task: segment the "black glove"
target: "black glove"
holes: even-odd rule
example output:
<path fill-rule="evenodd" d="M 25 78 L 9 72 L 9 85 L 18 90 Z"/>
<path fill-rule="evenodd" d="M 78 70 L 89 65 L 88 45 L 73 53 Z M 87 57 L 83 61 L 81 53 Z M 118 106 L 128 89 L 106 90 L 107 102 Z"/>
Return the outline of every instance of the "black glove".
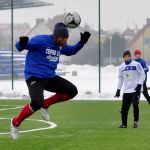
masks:
<path fill-rule="evenodd" d="M 143 85 L 138 84 L 136 88 L 135 89 L 136 93 L 140 93 L 141 91 L 141 86 Z"/>
<path fill-rule="evenodd" d="M 120 89 L 117 89 L 116 93 L 114 97 L 115 97 L 119 98 L 120 96 Z"/>
<path fill-rule="evenodd" d="M 21 36 L 23 37 L 20 37 L 19 44 L 24 47 L 25 46 L 26 46 L 29 40 L 29 37 L 25 36 Z"/>
<path fill-rule="evenodd" d="M 80 33 L 81 37 L 81 43 L 86 44 L 91 35 L 88 31 L 83 32 L 85 33 Z"/>

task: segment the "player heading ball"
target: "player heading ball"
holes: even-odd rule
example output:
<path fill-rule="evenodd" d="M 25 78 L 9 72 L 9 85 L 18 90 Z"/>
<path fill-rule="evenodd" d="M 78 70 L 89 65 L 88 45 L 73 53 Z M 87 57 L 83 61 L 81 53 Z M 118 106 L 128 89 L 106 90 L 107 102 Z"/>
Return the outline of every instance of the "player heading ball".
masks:
<path fill-rule="evenodd" d="M 90 37 L 90 33 L 87 31 L 81 34 L 80 41 L 73 45 L 68 45 L 67 42 L 69 35 L 67 26 L 61 22 L 56 24 L 52 35 L 39 35 L 35 36 L 29 40 L 29 37 L 20 37 L 20 40 L 16 43 L 16 47 L 19 52 L 24 50 L 28 50 L 26 58 L 25 67 L 25 79 L 28 87 L 31 100 L 31 103 L 24 106 L 24 107 L 18 115 L 12 118 L 11 123 L 11 130 L 10 132 L 12 139 L 17 139 L 19 132 L 19 127 L 22 121 L 30 116 L 35 112 L 40 109 L 41 109 L 43 119 L 47 121 L 49 120 L 48 109 L 50 105 L 60 102 L 69 100 L 76 96 L 78 92 L 77 87 L 73 84 L 67 80 L 59 76 L 57 76 L 55 71 L 59 62 L 59 56 L 64 55 L 69 56 L 74 55 L 85 45 Z M 56 93 L 56 94 L 49 98 L 45 99 L 43 94 L 44 90 Z"/>

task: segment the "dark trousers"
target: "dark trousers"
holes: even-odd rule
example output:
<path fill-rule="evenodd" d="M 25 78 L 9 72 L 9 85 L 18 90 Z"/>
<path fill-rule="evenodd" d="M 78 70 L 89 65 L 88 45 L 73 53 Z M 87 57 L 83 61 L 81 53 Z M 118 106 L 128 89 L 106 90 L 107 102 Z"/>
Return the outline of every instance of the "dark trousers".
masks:
<path fill-rule="evenodd" d="M 150 97 L 148 93 L 146 82 L 144 82 L 143 87 L 143 92 L 142 92 L 145 98 L 148 102 L 150 105 Z"/>
<path fill-rule="evenodd" d="M 131 104 L 133 104 L 133 109 L 134 121 L 138 121 L 139 119 L 139 108 L 138 104 L 139 106 L 140 93 L 136 94 L 138 93 L 124 93 L 123 96 L 122 105 L 121 112 L 122 124 L 127 125 L 127 122 L 128 114 Z"/>
<path fill-rule="evenodd" d="M 44 95 L 43 94 L 45 89 L 47 91 L 56 93 L 61 94 L 71 95 L 72 97 L 76 96 L 78 92 L 76 86 L 67 80 L 59 76 L 55 76 L 54 78 L 45 79 L 34 77 L 29 78 L 26 82 L 29 90 L 29 94 L 31 99 L 31 101 L 30 105 L 33 110 L 36 111 L 42 107 L 44 99 Z"/>

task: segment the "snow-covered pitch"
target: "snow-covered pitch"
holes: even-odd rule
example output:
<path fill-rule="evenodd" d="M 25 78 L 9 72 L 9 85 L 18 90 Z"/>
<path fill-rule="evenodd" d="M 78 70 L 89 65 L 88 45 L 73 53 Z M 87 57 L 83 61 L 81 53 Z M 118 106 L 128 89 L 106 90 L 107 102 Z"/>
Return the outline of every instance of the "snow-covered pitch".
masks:
<path fill-rule="evenodd" d="M 116 93 L 117 83 L 118 67 L 111 65 L 104 67 L 101 68 L 100 81 L 101 89 L 101 93 L 99 93 L 99 67 L 97 66 L 83 65 L 69 65 L 65 66 L 65 72 L 67 72 L 65 76 L 61 76 L 63 77 L 70 81 L 77 86 L 79 93 L 74 99 L 77 100 L 112 100 L 114 99 L 115 91 Z M 23 78 L 22 80 L 14 80 L 14 90 L 11 90 L 11 80 L 0 80 L 0 99 L 29 99 L 29 96 L 27 87 L 26 83 Z M 53 94 L 45 91 L 44 95 L 47 97 Z M 148 80 L 147 85 L 149 86 L 150 85 L 149 74 L 148 75 Z M 73 72 L 76 72 L 76 76 L 73 76 Z M 141 98 L 142 99 L 144 99 L 143 94 Z"/>

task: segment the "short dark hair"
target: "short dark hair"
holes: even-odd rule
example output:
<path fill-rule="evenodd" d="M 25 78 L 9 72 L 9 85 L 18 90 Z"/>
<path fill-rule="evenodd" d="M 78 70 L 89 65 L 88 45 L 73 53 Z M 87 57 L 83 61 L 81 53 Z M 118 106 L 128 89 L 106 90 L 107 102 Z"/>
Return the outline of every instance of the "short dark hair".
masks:
<path fill-rule="evenodd" d="M 123 58 L 127 55 L 129 55 L 131 58 L 131 52 L 128 50 L 127 50 L 123 52 Z"/>

